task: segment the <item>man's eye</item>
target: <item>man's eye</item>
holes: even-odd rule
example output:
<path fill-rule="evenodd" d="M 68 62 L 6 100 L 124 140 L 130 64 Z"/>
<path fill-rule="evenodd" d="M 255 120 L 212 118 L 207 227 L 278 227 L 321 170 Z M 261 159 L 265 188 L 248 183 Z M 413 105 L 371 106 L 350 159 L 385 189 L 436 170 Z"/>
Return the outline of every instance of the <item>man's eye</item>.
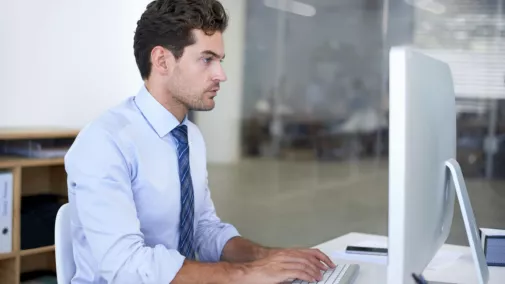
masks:
<path fill-rule="evenodd" d="M 208 58 L 203 58 L 203 62 L 206 63 L 210 63 L 212 61 L 212 57 L 206 57 Z"/>

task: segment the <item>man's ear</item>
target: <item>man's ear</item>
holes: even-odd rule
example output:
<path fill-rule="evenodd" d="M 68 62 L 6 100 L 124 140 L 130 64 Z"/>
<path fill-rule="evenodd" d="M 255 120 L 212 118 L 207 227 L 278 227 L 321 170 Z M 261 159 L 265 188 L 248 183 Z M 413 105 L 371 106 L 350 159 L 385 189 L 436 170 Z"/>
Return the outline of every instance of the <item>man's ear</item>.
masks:
<path fill-rule="evenodd" d="M 175 65 L 175 58 L 171 52 L 165 48 L 161 46 L 157 46 L 152 49 L 151 54 L 152 70 L 162 75 L 169 75 L 172 71 Z"/>

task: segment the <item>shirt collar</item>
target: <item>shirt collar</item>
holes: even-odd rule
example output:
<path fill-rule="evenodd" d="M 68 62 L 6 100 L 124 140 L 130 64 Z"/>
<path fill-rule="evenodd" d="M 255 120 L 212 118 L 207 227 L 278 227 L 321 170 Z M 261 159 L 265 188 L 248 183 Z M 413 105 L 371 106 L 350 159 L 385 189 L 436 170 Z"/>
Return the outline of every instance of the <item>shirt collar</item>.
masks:
<path fill-rule="evenodd" d="M 186 124 L 187 120 L 187 115 L 184 119 L 180 124 L 177 118 L 158 102 L 150 93 L 143 84 L 135 98 L 135 102 L 143 115 L 148 122 L 153 128 L 160 137 L 164 137 L 169 133 L 175 128 L 181 124 Z"/>

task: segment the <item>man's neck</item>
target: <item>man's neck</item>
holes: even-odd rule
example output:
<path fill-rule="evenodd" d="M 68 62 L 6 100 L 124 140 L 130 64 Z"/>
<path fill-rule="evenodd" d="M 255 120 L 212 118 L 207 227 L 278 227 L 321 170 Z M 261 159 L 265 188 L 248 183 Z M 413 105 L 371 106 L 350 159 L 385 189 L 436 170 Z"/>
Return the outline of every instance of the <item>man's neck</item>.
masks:
<path fill-rule="evenodd" d="M 168 111 L 174 116 L 176 117 L 179 122 L 182 122 L 186 116 L 188 112 L 188 110 L 186 106 L 176 99 L 169 93 L 165 90 L 156 86 L 160 86 L 145 80 L 145 87 L 154 98 Z"/>

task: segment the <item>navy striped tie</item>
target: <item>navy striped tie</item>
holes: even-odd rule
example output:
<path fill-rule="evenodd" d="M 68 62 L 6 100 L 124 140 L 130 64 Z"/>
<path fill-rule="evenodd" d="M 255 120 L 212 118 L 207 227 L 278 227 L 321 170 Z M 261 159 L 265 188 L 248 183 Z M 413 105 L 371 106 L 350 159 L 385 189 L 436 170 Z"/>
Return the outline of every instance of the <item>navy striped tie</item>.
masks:
<path fill-rule="evenodd" d="M 186 125 L 180 125 L 172 130 L 172 134 L 175 138 L 177 142 L 178 159 L 181 194 L 180 229 L 180 236 L 178 250 L 182 255 L 191 260 L 195 260 L 194 237 L 194 194 L 190 170 L 189 155 L 188 133 Z"/>

